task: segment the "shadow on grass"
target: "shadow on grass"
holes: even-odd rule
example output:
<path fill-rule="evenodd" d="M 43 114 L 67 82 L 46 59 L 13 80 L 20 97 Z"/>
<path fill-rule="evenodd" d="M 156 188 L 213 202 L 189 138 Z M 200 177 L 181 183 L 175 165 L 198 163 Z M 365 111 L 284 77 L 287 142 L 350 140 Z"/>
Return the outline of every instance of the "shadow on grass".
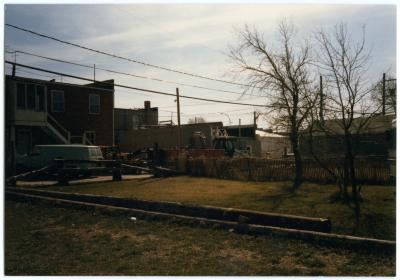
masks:
<path fill-rule="evenodd" d="M 286 185 L 286 184 L 281 187 L 280 192 L 281 193 L 265 195 L 260 196 L 257 200 L 260 201 L 270 202 L 271 204 L 271 210 L 273 211 L 280 208 L 281 205 L 288 200 L 290 200 L 298 196 L 296 192 L 291 188 L 291 185 Z"/>
<path fill-rule="evenodd" d="M 139 183 L 133 185 L 136 187 L 137 186 L 141 186 L 152 183 L 157 182 L 163 181 L 164 180 L 168 178 L 159 177 L 161 178 L 148 178 L 138 179 Z"/>

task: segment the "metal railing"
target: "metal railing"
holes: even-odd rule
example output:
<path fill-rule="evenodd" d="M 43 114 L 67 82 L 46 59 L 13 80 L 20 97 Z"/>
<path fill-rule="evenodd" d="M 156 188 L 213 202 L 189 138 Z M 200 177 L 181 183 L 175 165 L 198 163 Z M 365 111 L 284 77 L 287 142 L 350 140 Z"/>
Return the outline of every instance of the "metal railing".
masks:
<path fill-rule="evenodd" d="M 58 122 L 57 122 L 55 118 L 54 118 L 49 114 L 47 114 L 47 122 L 59 133 L 66 139 L 69 144 L 71 139 L 70 132 L 66 129 Z"/>

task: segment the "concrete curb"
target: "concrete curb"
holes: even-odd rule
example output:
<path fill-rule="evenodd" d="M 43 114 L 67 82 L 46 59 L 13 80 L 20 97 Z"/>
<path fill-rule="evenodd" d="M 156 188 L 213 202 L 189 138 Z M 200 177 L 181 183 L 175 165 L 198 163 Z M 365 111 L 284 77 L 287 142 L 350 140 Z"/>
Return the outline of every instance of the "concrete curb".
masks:
<path fill-rule="evenodd" d="M 135 199 L 94 195 L 50 191 L 22 188 L 9 188 L 10 191 L 55 198 L 79 201 L 83 202 L 138 209 L 148 211 L 159 212 L 187 216 L 192 216 L 202 218 L 219 220 L 269 226 L 295 229 L 322 232 L 331 232 L 331 223 L 328 219 L 304 217 L 300 216 L 272 213 L 245 210 L 210 206 L 185 204 L 174 202 L 154 201 L 150 201 Z"/>
<path fill-rule="evenodd" d="M 103 214 L 129 217 L 134 216 L 146 220 L 155 220 L 168 221 L 176 223 L 221 229 L 232 229 L 236 232 L 240 233 L 271 236 L 295 239 L 299 239 L 304 241 L 321 245 L 353 249 L 358 249 L 378 252 L 381 253 L 394 253 L 396 248 L 396 242 L 392 241 L 333 234 L 311 231 L 291 229 L 268 226 L 256 225 L 210 219 L 149 211 L 113 206 L 54 198 L 15 192 L 6 189 L 6 198 L 23 202 L 30 202 L 59 207 L 71 208 L 80 210 L 93 211 Z"/>
<path fill-rule="evenodd" d="M 59 185 L 58 181 L 54 180 L 50 181 L 25 181 L 19 180 L 15 183 L 17 188 L 36 187 L 57 186 Z M 98 177 L 90 178 L 84 178 L 76 180 L 73 180 L 69 181 L 69 185 L 93 184 L 97 183 L 114 182 L 112 179 L 112 176 L 96 176 Z M 139 180 L 143 178 L 150 178 L 155 177 L 151 174 L 133 175 L 131 175 L 123 174 L 122 177 L 123 181 Z"/>

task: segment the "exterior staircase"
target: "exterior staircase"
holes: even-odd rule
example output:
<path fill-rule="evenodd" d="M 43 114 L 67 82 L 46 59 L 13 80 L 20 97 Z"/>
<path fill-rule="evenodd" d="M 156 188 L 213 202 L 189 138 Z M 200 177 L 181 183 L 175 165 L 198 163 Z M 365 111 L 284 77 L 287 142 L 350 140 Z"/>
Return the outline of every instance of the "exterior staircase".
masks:
<path fill-rule="evenodd" d="M 55 139 L 56 142 L 60 144 L 77 144 L 94 145 L 90 141 L 85 134 L 76 136 L 72 136 L 70 132 L 53 117 L 49 113 L 45 112 L 24 112 L 24 111 L 18 115 L 16 115 L 19 118 L 13 121 L 15 124 L 23 126 L 32 126 L 39 127 L 48 135 Z"/>
<path fill-rule="evenodd" d="M 81 137 L 80 135 L 76 135 L 72 136 L 70 132 L 66 129 L 49 114 L 48 115 L 47 113 L 45 126 L 42 127 L 46 130 L 46 131 L 57 139 L 59 143 L 64 144 L 75 144 L 94 145 L 86 136 L 84 133 Z"/>
<path fill-rule="evenodd" d="M 47 114 L 46 119 L 45 126 L 43 126 L 44 130 L 53 136 L 57 139 L 59 143 L 66 144 L 70 144 L 71 142 L 71 137 L 70 132 L 66 129 L 60 124 L 49 114 Z"/>

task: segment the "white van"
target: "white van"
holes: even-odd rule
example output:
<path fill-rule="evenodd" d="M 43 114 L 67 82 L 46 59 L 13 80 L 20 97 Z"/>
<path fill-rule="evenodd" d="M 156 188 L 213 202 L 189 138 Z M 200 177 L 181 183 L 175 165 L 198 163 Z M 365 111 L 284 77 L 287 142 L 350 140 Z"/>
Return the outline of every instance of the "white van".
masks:
<path fill-rule="evenodd" d="M 25 168 L 25 169 L 34 170 L 53 164 L 54 159 L 75 160 L 104 160 L 100 147 L 96 146 L 91 146 L 76 144 L 65 145 L 38 145 L 34 146 L 32 153 L 24 157 L 19 158 L 17 164 Z M 72 163 L 67 163 L 65 167 L 70 168 L 79 168 L 84 169 L 98 165 L 91 163 L 78 163 L 70 162 Z"/>

